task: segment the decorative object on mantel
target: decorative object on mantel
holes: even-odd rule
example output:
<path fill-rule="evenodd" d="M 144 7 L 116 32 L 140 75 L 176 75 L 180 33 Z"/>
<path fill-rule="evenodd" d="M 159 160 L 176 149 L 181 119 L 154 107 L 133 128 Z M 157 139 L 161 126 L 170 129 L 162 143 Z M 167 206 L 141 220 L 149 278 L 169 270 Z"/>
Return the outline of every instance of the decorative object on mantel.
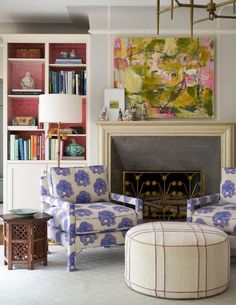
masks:
<path fill-rule="evenodd" d="M 104 104 L 107 110 L 108 116 L 108 120 L 115 120 L 115 121 L 119 120 L 119 109 L 123 114 L 125 110 L 125 90 L 122 88 L 110 88 L 104 90 Z"/>
<path fill-rule="evenodd" d="M 232 13 L 235 14 L 235 12 L 236 0 L 229 0 L 223 1 L 219 3 L 216 3 L 211 0 L 206 4 L 200 4 L 194 3 L 194 0 L 190 0 L 189 3 L 184 3 L 177 0 L 171 0 L 170 2 L 170 6 L 161 10 L 160 5 L 161 0 L 157 0 L 157 8 L 156 12 L 157 16 L 157 34 L 159 34 L 160 24 L 160 14 L 170 11 L 171 13 L 171 17 L 172 21 L 174 16 L 173 12 L 175 8 L 185 8 L 189 9 L 190 19 L 190 25 L 191 37 L 193 37 L 193 28 L 194 24 L 200 23 L 205 21 L 209 21 L 209 20 L 213 21 L 218 18 L 232 19 L 236 19 L 236 16 L 230 15 L 219 15 L 216 13 L 217 9 L 222 7 L 226 5 L 233 4 L 233 9 Z M 204 18 L 196 20 L 194 20 L 194 9 L 204 9 L 206 12 L 208 16 Z"/>
<path fill-rule="evenodd" d="M 100 120 L 107 121 L 108 119 L 108 115 L 107 108 L 105 105 L 102 109 L 101 113 L 100 114 Z"/>
<path fill-rule="evenodd" d="M 214 117 L 214 40 L 210 38 L 151 38 L 149 37 L 141 38 L 122 37 L 115 40 L 114 49 L 114 87 L 125 89 L 125 97 L 126 109 L 131 109 L 135 106 L 137 108 L 136 115 L 137 119 L 143 118 L 150 119 L 164 118 L 167 119 L 208 119 Z"/>
<path fill-rule="evenodd" d="M 123 121 L 123 114 L 120 107 L 119 109 L 119 115 L 118 119 L 119 121 Z"/>
<path fill-rule="evenodd" d="M 141 103 L 141 118 L 140 116 L 141 120 L 145 120 L 146 118 L 146 106 L 144 102 L 142 105 Z"/>

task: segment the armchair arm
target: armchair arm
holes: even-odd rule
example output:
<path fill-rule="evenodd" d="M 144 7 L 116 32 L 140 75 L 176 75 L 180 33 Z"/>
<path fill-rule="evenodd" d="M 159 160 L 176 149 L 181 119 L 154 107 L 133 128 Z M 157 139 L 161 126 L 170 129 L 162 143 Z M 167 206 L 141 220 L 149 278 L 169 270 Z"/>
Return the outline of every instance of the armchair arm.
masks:
<path fill-rule="evenodd" d="M 62 200 L 57 198 L 52 197 L 47 195 L 42 195 L 41 193 L 41 201 L 48 204 L 52 207 L 56 207 L 68 210 L 70 211 L 70 215 L 75 215 L 75 204 L 71 203 L 72 202 Z"/>
<path fill-rule="evenodd" d="M 42 203 L 46 203 L 50 205 L 45 211 L 47 213 L 53 216 L 53 217 L 54 218 L 49 221 L 49 226 L 51 226 L 55 228 L 58 228 L 67 233 L 67 243 L 72 244 L 75 238 L 75 206 L 73 203 L 45 195 L 41 195 L 41 199 Z M 59 242 L 58 240 L 55 241 Z"/>
<path fill-rule="evenodd" d="M 194 198 L 187 200 L 187 221 L 192 222 L 192 216 L 195 210 L 203 205 L 209 205 L 218 204 L 220 198 L 220 194 L 218 192 L 217 194 L 213 194 L 211 195 Z"/>
<path fill-rule="evenodd" d="M 110 193 L 110 197 L 111 199 L 112 200 L 120 202 L 127 204 L 132 205 L 135 207 L 135 212 L 137 213 L 138 219 L 138 223 L 142 222 L 143 216 L 143 200 L 140 200 L 142 199 L 127 196 L 115 193 Z"/>

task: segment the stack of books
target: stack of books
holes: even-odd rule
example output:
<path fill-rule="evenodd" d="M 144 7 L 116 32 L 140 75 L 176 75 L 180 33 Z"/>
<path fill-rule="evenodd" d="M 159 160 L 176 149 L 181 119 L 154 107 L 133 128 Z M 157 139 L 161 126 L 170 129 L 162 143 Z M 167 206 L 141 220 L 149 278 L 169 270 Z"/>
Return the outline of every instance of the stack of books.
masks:
<path fill-rule="evenodd" d="M 82 64 L 82 59 L 80 58 L 57 58 L 55 62 L 55 64 L 67 64 L 71 65 L 76 64 Z"/>

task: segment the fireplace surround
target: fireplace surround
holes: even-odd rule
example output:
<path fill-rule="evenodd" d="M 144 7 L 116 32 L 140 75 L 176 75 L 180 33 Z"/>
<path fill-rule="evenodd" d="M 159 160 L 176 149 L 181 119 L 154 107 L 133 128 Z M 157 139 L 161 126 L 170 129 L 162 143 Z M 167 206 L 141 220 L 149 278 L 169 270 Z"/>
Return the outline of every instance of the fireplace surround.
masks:
<path fill-rule="evenodd" d="M 122 191 L 122 171 L 127 170 L 183 170 L 192 169 L 203 170 L 206 176 L 206 193 L 212 193 L 219 190 L 220 176 L 220 170 L 222 166 L 235 166 L 235 124 L 230 122 L 200 121 L 164 121 L 159 120 L 155 121 L 98 121 L 99 149 L 99 163 L 106 165 L 108 170 L 111 191 L 119 192 Z M 198 161 L 194 166 L 194 160 Z M 197 151 L 196 156 L 192 154 Z M 212 172 L 208 170 L 214 168 Z M 167 167 L 171 164 L 171 168 Z"/>

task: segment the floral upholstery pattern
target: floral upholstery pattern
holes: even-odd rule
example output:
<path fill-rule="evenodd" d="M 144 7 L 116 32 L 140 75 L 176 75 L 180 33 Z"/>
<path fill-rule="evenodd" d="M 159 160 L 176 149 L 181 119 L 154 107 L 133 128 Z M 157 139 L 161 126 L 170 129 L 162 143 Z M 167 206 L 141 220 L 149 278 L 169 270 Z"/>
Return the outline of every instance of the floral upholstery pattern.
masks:
<path fill-rule="evenodd" d="M 236 191 L 235 187 L 236 183 L 236 168 L 228 168 L 222 168 L 222 177 L 220 189 L 220 194 L 215 194 L 198 198 L 189 199 L 187 202 L 187 221 L 195 223 L 208 225 L 220 228 L 224 231 L 229 234 L 236 234 Z"/>
<path fill-rule="evenodd" d="M 226 167 L 228 168 L 223 168 L 221 174 L 222 180 L 221 178 L 220 193 L 220 198 L 222 203 L 236 203 L 236 168 Z"/>
<path fill-rule="evenodd" d="M 132 227 L 141 222 L 143 217 L 143 201 L 137 198 L 132 198 L 127 196 L 111 193 L 109 198 L 109 194 L 107 188 L 106 171 L 104 166 L 92 166 L 80 168 L 51 168 L 46 178 L 41 176 L 41 198 L 43 210 L 54 217 L 48 221 L 48 237 L 65 247 L 67 251 L 67 268 L 70 272 L 76 270 L 76 259 L 77 255 L 82 249 L 101 246 L 106 247 L 115 245 L 124 244 L 126 232 Z M 130 205 L 127 208 L 126 204 Z"/>
<path fill-rule="evenodd" d="M 57 198 L 64 199 L 73 203 L 86 203 L 104 201 L 109 201 L 109 196 L 107 186 L 107 175 L 103 166 L 99 166 L 82 167 L 60 168 L 51 167 L 49 171 L 49 181 L 50 185 L 49 189 L 51 197 Z"/>
<path fill-rule="evenodd" d="M 236 204 L 225 204 L 223 205 L 214 205 L 197 209 L 193 215 L 192 218 L 192 222 L 197 223 L 204 224 L 221 228 L 226 232 L 229 233 L 236 233 L 235 228 L 236 230 Z"/>

